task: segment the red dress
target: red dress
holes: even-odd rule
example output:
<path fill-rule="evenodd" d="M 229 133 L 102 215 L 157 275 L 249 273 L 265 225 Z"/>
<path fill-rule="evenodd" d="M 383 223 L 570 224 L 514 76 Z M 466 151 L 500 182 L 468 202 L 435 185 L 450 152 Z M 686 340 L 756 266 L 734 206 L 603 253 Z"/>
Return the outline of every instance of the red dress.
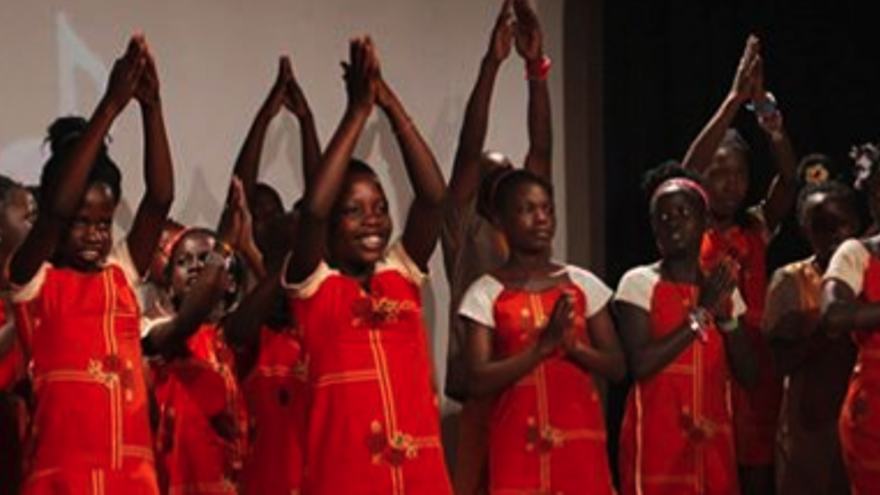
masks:
<path fill-rule="evenodd" d="M 250 453 L 245 462 L 243 476 L 243 493 L 265 495 L 287 495 L 298 492 L 301 483 L 302 469 L 301 435 L 305 424 L 305 363 L 301 354 L 299 341 L 292 330 L 277 331 L 264 327 L 261 331 L 260 351 L 254 368 L 245 379 L 242 386 L 251 423 L 252 440 Z"/>
<path fill-rule="evenodd" d="M 221 330 L 213 324 L 204 324 L 188 339 L 186 355 L 167 362 L 157 359 L 153 364 L 153 383 L 160 414 L 156 448 L 163 474 L 167 479 L 167 493 L 192 495 L 237 494 L 247 439 L 247 416 L 235 373 L 235 364 L 232 352 L 224 343 Z M 163 320 L 155 320 L 153 326 Z"/>
<path fill-rule="evenodd" d="M 544 361 L 499 396 L 493 408 L 489 430 L 489 485 L 491 494 L 614 494 L 607 454 L 607 440 L 601 403 L 591 375 L 559 354 Z M 576 311 L 575 336 L 588 344 L 587 319 L 605 307 L 612 292 L 592 274 L 575 267 L 566 267 L 567 281 L 548 289 L 536 292 L 507 288 L 490 275 L 485 275 L 473 284 L 465 296 L 459 314 L 493 330 L 495 347 L 493 357 L 506 358 L 532 348 L 546 325 L 555 303 L 563 292 L 570 291 L 576 295 Z"/>
<path fill-rule="evenodd" d="M 425 326 L 422 320 L 420 284 L 423 277 L 398 243 L 376 267 L 369 283 L 369 293 L 358 282 L 323 264 L 303 283 L 291 287 L 293 310 L 302 331 L 303 350 L 308 354 L 308 382 L 310 389 L 307 422 L 303 492 L 311 495 L 353 493 L 375 493 L 432 495 L 451 493 L 439 436 L 438 398 L 431 382 L 431 365 Z"/>
<path fill-rule="evenodd" d="M 743 322 L 745 330 L 759 366 L 758 380 L 750 391 L 736 384 L 731 388 L 738 463 L 748 466 L 758 466 L 774 464 L 776 433 L 784 388 L 782 378 L 775 371 L 771 350 L 761 331 L 767 285 L 766 262 L 766 251 L 770 236 L 760 213 L 751 210 L 749 227 L 733 226 L 722 232 L 709 228 L 703 239 L 701 258 L 704 268 L 710 269 L 725 258 L 732 258 L 740 267 L 737 277 L 737 284 L 747 307 Z"/>
<path fill-rule="evenodd" d="M 880 328 L 867 331 L 852 332 L 852 336 L 858 348 L 857 360 L 851 376 L 848 392 L 839 419 L 840 440 L 853 495 L 876 494 L 880 483 Z M 823 279 L 836 279 L 849 286 L 861 302 L 880 304 L 880 260 L 875 254 L 871 254 L 859 240 L 848 240 L 841 245 L 833 257 Z"/>
<path fill-rule="evenodd" d="M 138 277 L 124 243 L 114 249 L 103 268 L 96 272 L 83 272 L 44 264 L 32 280 L 15 292 L 17 327 L 29 346 L 32 363 L 36 408 L 30 433 L 27 463 L 28 475 L 24 494 L 59 493 L 82 494 L 103 493 L 158 494 L 148 414 L 148 403 L 140 344 L 140 310 L 133 287 Z"/>
<path fill-rule="evenodd" d="M 709 328 L 705 345 L 696 341 L 673 361 L 655 375 L 635 383 L 629 393 L 620 440 L 620 466 L 621 490 L 624 495 L 739 495 L 733 433 L 727 397 L 730 376 L 723 338 L 715 328 Z M 698 299 L 697 286 L 660 280 L 657 264 L 633 268 L 621 279 L 616 299 L 642 309 L 649 314 L 651 337 L 661 339 L 682 325 Z M 742 313 L 741 302 L 734 305 L 734 315 Z"/>

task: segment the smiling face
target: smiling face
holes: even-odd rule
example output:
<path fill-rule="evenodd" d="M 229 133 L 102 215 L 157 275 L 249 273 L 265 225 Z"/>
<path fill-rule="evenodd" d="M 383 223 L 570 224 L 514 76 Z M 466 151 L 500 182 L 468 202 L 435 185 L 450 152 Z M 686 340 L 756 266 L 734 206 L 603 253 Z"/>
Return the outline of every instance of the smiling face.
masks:
<path fill-rule="evenodd" d="M 499 199 L 498 223 L 507 240 L 508 245 L 511 251 L 533 254 L 551 254 L 556 225 L 555 209 L 552 195 L 548 189 L 540 183 L 532 181 L 523 181 L 514 186 L 509 193 L 504 194 L 505 197 Z"/>
<path fill-rule="evenodd" d="M 112 248 L 112 227 L 116 204 L 114 196 L 109 186 L 100 182 L 94 182 L 88 186 L 81 203 L 68 228 L 63 234 L 57 250 L 57 262 L 63 266 L 67 266 L 81 271 L 98 271 Z"/>
<path fill-rule="evenodd" d="M 678 185 L 660 186 L 651 203 L 651 221 L 658 248 L 663 258 L 668 259 L 699 255 L 702 238 L 706 228 L 705 207 L 697 192 Z"/>
<path fill-rule="evenodd" d="M 339 199 L 335 205 L 327 241 L 330 257 L 343 271 L 360 272 L 376 263 L 383 257 L 389 241 L 392 229 L 392 223 L 386 197 L 377 178 L 373 175 L 362 172 L 348 173 Z"/>

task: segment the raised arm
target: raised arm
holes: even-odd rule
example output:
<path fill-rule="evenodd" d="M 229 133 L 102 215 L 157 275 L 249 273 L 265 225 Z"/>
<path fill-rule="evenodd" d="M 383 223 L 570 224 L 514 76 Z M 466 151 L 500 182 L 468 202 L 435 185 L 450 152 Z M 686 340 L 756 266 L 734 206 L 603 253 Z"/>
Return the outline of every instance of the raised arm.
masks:
<path fill-rule="evenodd" d="M 88 177 L 95 160 L 104 145 L 105 137 L 116 118 L 128 104 L 136 91 L 147 62 L 142 38 L 136 35 L 130 41 L 124 55 L 115 61 L 106 90 L 85 129 L 66 157 L 53 157 L 64 161 L 54 179 L 42 184 L 40 213 L 31 231 L 10 262 L 10 279 L 12 283 L 20 285 L 27 283 L 36 273 L 42 263 L 50 257 L 55 250 L 61 234 L 76 212 L 87 185 Z"/>
<path fill-rule="evenodd" d="M 378 66 L 367 38 L 358 38 L 350 41 L 349 63 L 343 63 L 348 97 L 348 103 L 341 121 L 328 145 L 312 184 L 306 184 L 302 210 L 298 222 L 296 233 L 291 243 L 295 256 L 291 256 L 287 266 L 286 281 L 293 283 L 303 282 L 317 267 L 323 254 L 326 225 L 334 203 L 340 191 L 355 146 L 373 109 L 376 97 L 374 82 Z"/>
<path fill-rule="evenodd" d="M 447 186 L 432 151 L 424 140 L 395 93 L 383 78 L 376 78 L 376 101 L 390 121 L 403 157 L 405 168 L 414 192 L 413 202 L 410 206 L 402 238 L 403 244 L 409 256 L 421 269 L 426 270 L 430 258 L 436 245 L 442 223 L 442 208 Z"/>
<path fill-rule="evenodd" d="M 174 198 L 174 183 L 172 159 L 165 126 L 161 102 L 158 73 L 153 56 L 143 38 L 139 38 L 144 60 L 144 70 L 136 88 L 134 95 L 141 107 L 144 142 L 144 169 L 145 191 L 137 210 L 127 241 L 130 254 L 135 267 L 142 276 L 147 274 Z"/>
<path fill-rule="evenodd" d="M 513 20 L 512 0 L 505 0 L 494 27 L 488 49 L 481 62 L 479 74 L 466 106 L 463 123 L 460 134 L 449 185 L 450 200 L 460 205 L 470 202 L 478 189 L 481 175 L 480 164 L 486 138 L 490 105 L 498 70 L 512 50 L 513 36 L 512 20 Z"/>
<path fill-rule="evenodd" d="M 234 165 L 233 174 L 241 180 L 246 197 L 254 198 L 254 187 L 257 182 L 264 142 L 268 128 L 271 122 L 279 113 L 285 102 L 289 82 L 292 77 L 292 71 L 288 57 L 280 57 L 276 79 L 253 121 Z"/>
<path fill-rule="evenodd" d="M 475 397 L 496 395 L 507 389 L 529 373 L 543 361 L 559 351 L 565 337 L 566 331 L 573 323 L 574 302 L 572 296 L 564 295 L 556 301 L 546 328 L 542 330 L 536 343 L 531 348 L 508 357 L 495 358 L 493 339 L 493 330 L 471 319 L 463 317 L 467 327 L 467 336 L 466 357 L 469 370 L 468 391 L 469 395 Z"/>
<path fill-rule="evenodd" d="M 797 165 L 797 159 L 791 142 L 785 128 L 783 116 L 776 104 L 774 97 L 765 90 L 764 82 L 763 61 L 759 56 L 757 64 L 755 82 L 755 91 L 753 99 L 756 117 L 767 138 L 777 171 L 766 194 L 764 202 L 764 215 L 766 224 L 770 232 L 774 232 L 788 214 L 794 203 L 796 196 L 796 187 L 795 180 Z"/>
<path fill-rule="evenodd" d="M 741 107 L 754 93 L 754 86 L 755 74 L 758 69 L 760 54 L 759 39 L 751 34 L 748 39 L 737 69 L 732 86 L 722 103 L 691 145 L 682 162 L 683 167 L 693 169 L 701 174 L 711 164 L 713 157 L 727 130 L 731 125 L 737 113 Z"/>
<path fill-rule="evenodd" d="M 258 281 L 267 275 L 263 256 L 256 244 L 253 233 L 253 222 L 251 212 L 249 208 L 242 181 L 237 176 L 233 176 L 228 195 L 228 205 L 224 212 L 227 221 L 222 223 L 222 229 L 219 233 L 221 239 L 225 242 L 236 252 L 242 256 L 250 271 Z"/>
<path fill-rule="evenodd" d="M 513 5 L 516 14 L 515 35 L 517 52 L 525 60 L 529 94 L 528 105 L 528 122 L 529 148 L 524 167 L 548 180 L 552 180 L 552 136 L 551 109 L 547 78 L 551 60 L 544 54 L 542 30 L 536 12 L 528 0 L 515 0 Z"/>
<path fill-rule="evenodd" d="M 292 70 L 287 82 L 285 104 L 292 113 L 296 116 L 299 123 L 301 140 L 303 176 L 307 184 L 313 181 L 321 159 L 321 149 L 313 115 L 304 93 L 295 75 Z"/>

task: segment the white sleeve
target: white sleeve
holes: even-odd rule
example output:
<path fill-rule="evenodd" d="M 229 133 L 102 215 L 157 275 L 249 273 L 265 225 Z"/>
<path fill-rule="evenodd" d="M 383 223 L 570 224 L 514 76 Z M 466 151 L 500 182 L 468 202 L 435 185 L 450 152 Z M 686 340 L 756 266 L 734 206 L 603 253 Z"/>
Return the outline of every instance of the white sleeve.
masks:
<path fill-rule="evenodd" d="M 39 294 L 46 280 L 48 271 L 51 266 L 48 262 L 44 262 L 32 278 L 28 282 L 21 286 L 13 285 L 12 290 L 12 301 L 16 303 L 21 303 L 34 300 Z"/>
<path fill-rule="evenodd" d="M 403 274 L 406 279 L 419 286 L 421 286 L 427 276 L 410 257 L 404 247 L 402 242 L 398 239 L 391 247 L 386 254 L 386 258 L 383 262 L 383 268 L 393 269 Z"/>
<path fill-rule="evenodd" d="M 468 318 L 480 324 L 489 328 L 495 328 L 494 311 L 495 301 L 503 289 L 503 285 L 490 275 L 484 275 L 475 281 L 467 290 L 464 295 L 458 310 L 458 315 Z"/>
<path fill-rule="evenodd" d="M 587 318 L 590 318 L 602 310 L 613 296 L 612 290 L 600 279 L 594 274 L 581 268 L 574 266 L 568 266 L 567 270 L 572 280 L 585 294 L 587 301 Z"/>
<path fill-rule="evenodd" d="M 747 311 L 747 307 L 745 302 L 738 288 L 734 288 L 731 298 L 733 306 L 732 315 L 734 318 L 738 318 L 744 315 Z"/>
<path fill-rule="evenodd" d="M 625 273 L 618 285 L 617 291 L 614 297 L 616 301 L 626 302 L 649 312 L 651 308 L 651 300 L 654 287 L 659 278 L 656 268 L 653 266 L 640 266 L 632 269 Z"/>
<path fill-rule="evenodd" d="M 322 260 L 311 274 L 305 279 L 297 283 L 292 283 L 287 280 L 288 265 L 293 254 L 291 251 L 286 257 L 283 264 L 281 274 L 281 286 L 293 297 L 299 299 L 308 299 L 316 293 L 322 284 L 334 271 Z"/>
<path fill-rule="evenodd" d="M 823 281 L 831 279 L 839 280 L 850 287 L 856 296 L 860 295 L 863 290 L 863 282 L 864 274 L 869 262 L 870 254 L 862 242 L 855 239 L 849 239 L 840 245 L 832 257 L 828 267 L 823 277 Z"/>
<path fill-rule="evenodd" d="M 155 318 L 141 318 L 141 338 L 142 340 L 148 336 L 153 329 L 159 325 L 163 324 L 172 320 L 174 318 L 171 316 L 162 316 Z"/>

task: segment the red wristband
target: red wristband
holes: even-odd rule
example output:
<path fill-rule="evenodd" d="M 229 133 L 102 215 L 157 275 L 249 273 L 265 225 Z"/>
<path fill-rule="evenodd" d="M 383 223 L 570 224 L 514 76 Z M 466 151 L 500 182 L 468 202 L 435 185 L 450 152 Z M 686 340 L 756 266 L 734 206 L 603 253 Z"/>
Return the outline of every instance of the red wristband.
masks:
<path fill-rule="evenodd" d="M 537 60 L 528 62 L 526 65 L 526 80 L 538 80 L 543 81 L 548 78 L 552 64 L 551 59 L 545 55 Z"/>

